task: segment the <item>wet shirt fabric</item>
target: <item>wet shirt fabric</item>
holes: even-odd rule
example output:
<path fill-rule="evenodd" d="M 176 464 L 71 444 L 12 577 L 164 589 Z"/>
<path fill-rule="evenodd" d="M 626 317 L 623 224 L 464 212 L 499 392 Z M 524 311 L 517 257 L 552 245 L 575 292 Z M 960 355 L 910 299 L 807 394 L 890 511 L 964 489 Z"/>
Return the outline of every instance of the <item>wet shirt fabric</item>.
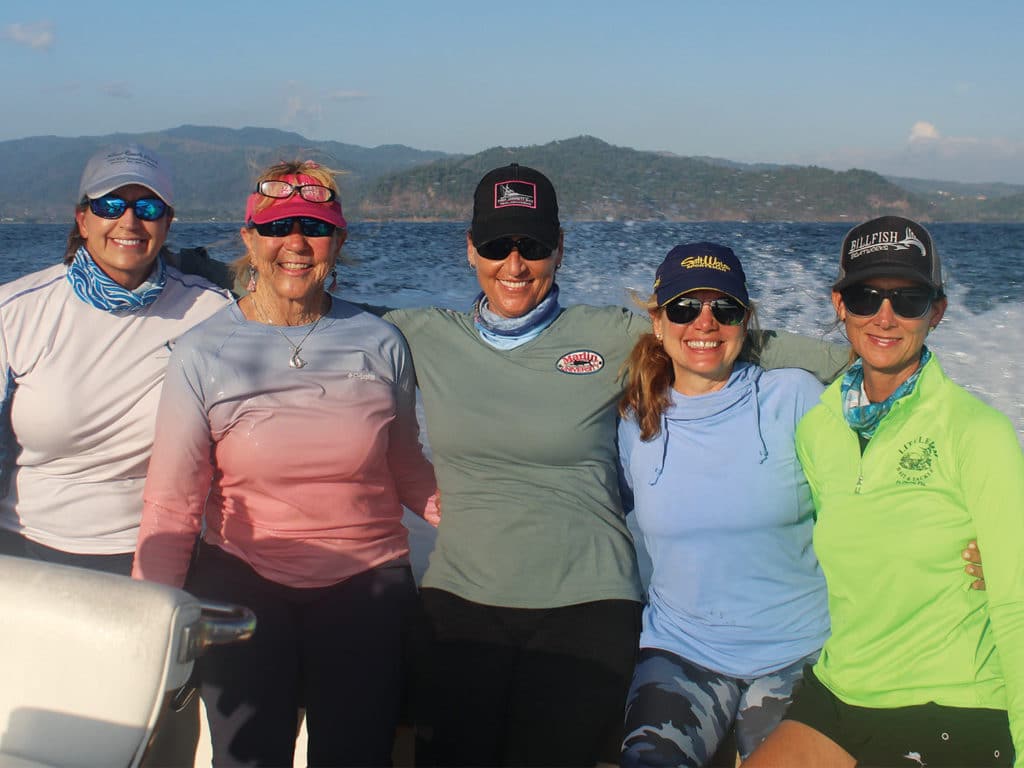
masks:
<path fill-rule="evenodd" d="M 809 372 L 792 369 L 765 371 L 758 366 L 738 361 L 724 389 L 691 398 L 672 391 L 660 434 L 644 443 L 635 420 L 624 420 L 619 427 L 620 455 L 624 474 L 635 496 L 635 512 L 653 567 L 640 647 L 665 649 L 697 665 L 737 678 L 753 678 L 775 672 L 822 648 L 829 628 L 825 582 L 811 546 L 814 517 L 810 491 L 797 459 L 794 443 L 796 425 L 822 392 L 822 386 Z"/>
<path fill-rule="evenodd" d="M 163 288 L 152 302 L 124 311 L 106 311 L 81 300 L 67 278 L 67 266 L 59 264 L 0 286 L 0 494 L 0 526 L 48 547 L 72 553 L 105 555 L 133 552 L 136 541 L 146 472 L 153 440 L 157 404 L 174 340 L 230 302 L 227 294 L 198 277 L 165 267 Z"/>
<path fill-rule="evenodd" d="M 183 584 L 193 543 L 205 518 L 204 540 L 243 560 L 264 578 L 290 587 L 323 587 L 408 555 L 408 536 L 401 521 L 403 504 L 422 516 L 436 488 L 432 467 L 422 454 L 415 411 L 415 375 L 405 342 L 392 326 L 338 298 L 302 345 L 303 369 L 288 367 L 291 350 L 278 328 L 246 320 L 235 303 L 181 339 L 175 347 L 159 412 L 153 461 L 146 486 L 143 519 L 133 575 L 175 585 Z M 309 329 L 307 325 L 282 330 L 298 342 Z"/>
<path fill-rule="evenodd" d="M 832 633 L 813 672 L 842 702 L 863 707 L 888 708 L 934 703 L 948 707 L 1007 709 L 1017 755 L 1024 754 L 1024 557 L 1024 457 L 1010 420 L 947 379 L 934 355 L 924 366 L 914 392 L 895 402 L 861 455 L 857 436 L 843 418 L 839 381 L 833 384 L 798 427 L 797 448 L 818 510 L 813 544 L 828 580 Z M 974 537 L 983 553 L 987 591 L 974 591 L 962 576 L 961 549 Z"/>

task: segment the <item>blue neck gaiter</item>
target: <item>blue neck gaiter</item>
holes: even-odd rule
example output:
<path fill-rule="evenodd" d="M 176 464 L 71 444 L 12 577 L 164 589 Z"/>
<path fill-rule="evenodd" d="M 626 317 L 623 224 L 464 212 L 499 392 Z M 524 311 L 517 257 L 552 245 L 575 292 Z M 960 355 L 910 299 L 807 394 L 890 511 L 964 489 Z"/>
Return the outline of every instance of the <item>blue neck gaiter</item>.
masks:
<path fill-rule="evenodd" d="M 166 283 L 166 267 L 162 257 L 157 257 L 155 267 L 145 282 L 133 291 L 125 288 L 108 276 L 95 262 L 85 247 L 80 246 L 67 270 L 66 276 L 76 295 L 83 301 L 98 309 L 113 312 L 127 311 L 132 312 L 141 310 L 154 302 L 160 295 Z"/>
<path fill-rule="evenodd" d="M 522 345 L 535 338 L 555 320 L 561 310 L 558 300 L 559 290 L 557 284 L 553 284 L 549 293 L 534 309 L 522 316 L 514 318 L 506 318 L 498 315 L 489 309 L 487 298 L 482 291 L 474 301 L 474 324 L 483 340 L 493 347 L 499 349 L 512 349 Z"/>

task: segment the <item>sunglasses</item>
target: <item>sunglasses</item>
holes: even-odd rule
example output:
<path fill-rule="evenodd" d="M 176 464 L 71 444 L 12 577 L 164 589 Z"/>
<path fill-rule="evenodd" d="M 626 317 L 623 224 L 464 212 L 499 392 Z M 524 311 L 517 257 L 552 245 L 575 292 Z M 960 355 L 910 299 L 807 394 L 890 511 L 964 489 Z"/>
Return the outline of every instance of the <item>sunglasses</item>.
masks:
<path fill-rule="evenodd" d="M 288 182 L 280 180 L 268 180 L 260 182 L 257 186 L 257 192 L 267 197 L 282 199 L 290 197 L 294 194 L 298 194 L 303 199 L 310 202 L 325 203 L 332 201 L 336 196 L 335 191 L 328 187 L 316 184 L 310 184 L 294 185 Z"/>
<path fill-rule="evenodd" d="M 737 326 L 742 324 L 747 314 L 747 309 L 734 299 L 726 297 L 704 302 L 694 298 L 681 297 L 664 306 L 666 316 L 670 322 L 679 325 L 683 325 L 691 323 L 699 317 L 705 305 L 710 307 L 713 316 L 718 323 L 729 326 Z"/>
<path fill-rule="evenodd" d="M 508 257 L 513 249 L 517 250 L 522 258 L 529 261 L 542 260 L 551 256 L 553 250 L 532 238 L 523 237 L 521 238 L 503 237 L 475 247 L 477 252 L 487 260 L 502 260 Z"/>
<path fill-rule="evenodd" d="M 106 195 L 99 198 L 89 200 L 89 207 L 93 214 L 102 218 L 113 220 L 121 218 L 128 208 L 131 206 L 137 219 L 144 221 L 155 221 L 164 216 L 167 210 L 166 202 L 158 198 L 143 198 L 130 202 L 120 197 L 113 195 Z"/>
<path fill-rule="evenodd" d="M 918 286 L 890 289 L 880 289 L 865 285 L 855 285 L 843 289 L 840 293 L 847 311 L 854 315 L 866 317 L 873 316 L 879 312 L 885 299 L 889 299 L 894 313 L 906 319 L 919 318 L 926 314 L 937 295 L 933 289 L 925 286 Z"/>
<path fill-rule="evenodd" d="M 253 223 L 248 224 L 250 228 L 255 228 L 259 235 L 266 237 L 285 237 L 291 234 L 295 223 L 298 222 L 301 233 L 305 236 L 317 238 L 331 236 L 337 229 L 336 225 L 312 217 L 287 217 L 259 224 Z"/>

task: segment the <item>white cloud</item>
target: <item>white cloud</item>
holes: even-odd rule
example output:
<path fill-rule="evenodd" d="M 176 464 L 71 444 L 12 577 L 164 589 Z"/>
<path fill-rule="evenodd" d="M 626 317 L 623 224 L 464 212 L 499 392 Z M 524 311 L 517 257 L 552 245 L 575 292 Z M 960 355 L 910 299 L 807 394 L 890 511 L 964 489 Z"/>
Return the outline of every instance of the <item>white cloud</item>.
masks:
<path fill-rule="evenodd" d="M 940 135 L 936 127 L 931 123 L 923 121 L 919 121 L 914 124 L 908 139 L 911 142 L 923 140 L 936 140 L 940 139 Z"/>
<path fill-rule="evenodd" d="M 889 150 L 853 146 L 839 147 L 823 152 L 806 152 L 784 160 L 801 164 L 814 164 L 837 170 L 856 168 L 871 170 L 886 175 L 925 179 L 983 183 L 996 182 L 1024 185 L 1024 141 L 1003 137 L 982 138 L 967 136 L 945 136 L 934 123 L 919 121 L 912 126 L 904 144 L 898 148 Z"/>
<path fill-rule="evenodd" d="M 287 96 L 285 113 L 283 117 L 284 124 L 290 128 L 295 129 L 313 122 L 319 121 L 322 115 L 322 108 L 319 101 L 315 100 L 311 103 L 301 95 L 293 94 Z"/>
<path fill-rule="evenodd" d="M 14 23 L 5 26 L 0 36 L 17 44 L 27 46 L 34 49 L 41 50 L 50 49 L 55 39 L 53 22 L 47 21 L 29 23 Z"/>

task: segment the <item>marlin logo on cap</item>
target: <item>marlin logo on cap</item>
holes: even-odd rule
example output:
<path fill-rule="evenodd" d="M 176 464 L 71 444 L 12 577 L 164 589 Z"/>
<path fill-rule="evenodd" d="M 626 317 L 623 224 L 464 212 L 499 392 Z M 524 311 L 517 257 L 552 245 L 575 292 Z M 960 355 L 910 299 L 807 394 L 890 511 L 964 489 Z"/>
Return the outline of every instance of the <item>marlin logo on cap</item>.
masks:
<path fill-rule="evenodd" d="M 701 256 L 693 256 L 685 258 L 680 262 L 680 266 L 686 269 L 698 269 L 696 268 L 711 269 L 726 272 L 730 272 L 730 267 L 717 257 L 710 255 L 705 255 Z"/>
<path fill-rule="evenodd" d="M 848 258 L 852 260 L 869 253 L 881 250 L 907 250 L 912 246 L 916 247 L 923 257 L 927 257 L 927 249 L 911 228 L 907 226 L 905 236 L 901 239 L 897 239 L 899 235 L 898 231 L 877 232 L 866 235 L 851 241 Z"/>
<path fill-rule="evenodd" d="M 495 185 L 495 201 L 494 205 L 496 209 L 510 206 L 517 207 L 536 208 L 536 184 L 525 181 L 514 180 L 499 183 Z"/>
<path fill-rule="evenodd" d="M 923 243 L 915 234 L 912 230 L 908 227 L 904 238 L 897 243 L 898 249 L 902 250 L 907 249 L 912 245 L 916 247 L 920 250 L 922 257 L 927 257 L 927 250 Z"/>

